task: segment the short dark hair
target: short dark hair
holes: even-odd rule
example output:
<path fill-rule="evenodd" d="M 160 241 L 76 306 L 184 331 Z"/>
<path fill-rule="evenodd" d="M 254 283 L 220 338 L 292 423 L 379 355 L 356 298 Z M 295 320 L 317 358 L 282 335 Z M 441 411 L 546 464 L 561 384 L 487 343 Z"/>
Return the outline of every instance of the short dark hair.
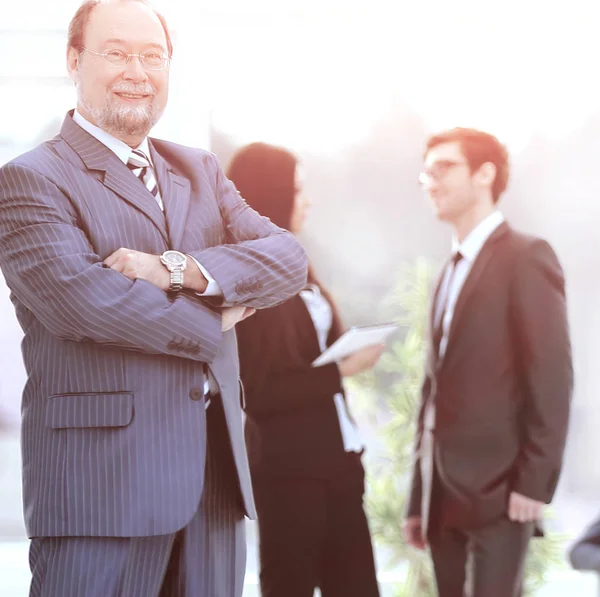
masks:
<path fill-rule="evenodd" d="M 476 129 L 458 127 L 435 134 L 428 139 L 426 146 L 425 155 L 436 146 L 447 143 L 458 142 L 472 172 L 476 171 L 481 165 L 487 162 L 493 163 L 496 168 L 496 176 L 492 188 L 493 202 L 497 202 L 507 186 L 509 178 L 509 156 L 506 147 L 493 135 Z"/>
<path fill-rule="evenodd" d="M 279 227 L 290 230 L 296 195 L 295 176 L 298 159 L 293 153 L 282 147 L 271 145 L 261 142 L 255 142 L 243 147 L 236 152 L 231 160 L 227 173 L 228 178 L 233 182 L 242 196 L 251 207 L 263 215 L 268 217 Z"/>
<path fill-rule="evenodd" d="M 72 47 L 79 52 L 83 52 L 83 38 L 85 29 L 89 21 L 92 12 L 97 6 L 106 2 L 106 0 L 85 0 L 78 9 L 72 19 L 69 25 L 67 46 Z M 172 58 L 173 50 L 173 45 L 165 17 L 154 8 L 149 0 L 122 0 L 125 1 L 136 1 L 150 7 L 157 16 L 162 26 L 165 33 L 167 44 L 168 55 Z"/>

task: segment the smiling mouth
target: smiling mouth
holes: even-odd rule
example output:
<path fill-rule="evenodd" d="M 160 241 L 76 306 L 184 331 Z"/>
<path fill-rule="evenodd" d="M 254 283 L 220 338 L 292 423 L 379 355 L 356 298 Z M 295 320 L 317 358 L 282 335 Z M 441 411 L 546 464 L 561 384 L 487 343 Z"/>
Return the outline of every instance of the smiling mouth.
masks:
<path fill-rule="evenodd" d="M 128 92 L 115 92 L 115 95 L 125 99 L 135 100 L 144 99 L 150 97 L 150 95 L 148 94 L 126 93 Z"/>

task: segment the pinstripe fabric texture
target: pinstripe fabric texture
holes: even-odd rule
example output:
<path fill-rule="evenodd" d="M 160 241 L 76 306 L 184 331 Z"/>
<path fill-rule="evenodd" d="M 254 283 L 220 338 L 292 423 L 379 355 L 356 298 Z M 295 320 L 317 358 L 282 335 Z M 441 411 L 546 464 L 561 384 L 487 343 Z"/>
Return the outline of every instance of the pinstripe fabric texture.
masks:
<path fill-rule="evenodd" d="M 127 166 L 144 184 L 149 192 L 156 200 L 162 212 L 164 210 L 164 205 L 160 196 L 157 182 L 153 170 L 147 157 L 140 149 L 134 149 L 128 161 Z"/>
<path fill-rule="evenodd" d="M 213 276 L 224 293 L 224 305 L 242 304 L 261 309 L 277 304 L 300 290 L 306 278 L 305 252 L 288 232 L 282 231 L 250 209 L 223 174 L 213 154 L 151 139 L 151 156 L 165 206 L 164 215 L 146 187 L 112 152 L 73 122 L 68 115 L 58 136 L 0 168 L 0 262 L 24 335 L 22 350 L 28 376 L 22 402 L 23 493 L 26 528 L 31 537 L 146 537 L 173 533 L 185 526 L 195 514 L 203 490 L 206 441 L 203 362 L 207 362 L 220 388 L 243 504 L 248 515 L 255 516 L 242 430 L 235 331 L 222 333 L 219 311 L 213 302 L 184 291 L 174 299 L 144 280 L 132 281 L 103 265 L 103 260 L 121 246 L 157 255 L 170 248 L 192 254 Z"/>
<path fill-rule="evenodd" d="M 156 179 L 150 161 L 143 151 L 134 148 L 126 166 L 144 183 L 147 189 L 156 200 L 162 212 L 164 212 L 164 205 L 161 197 Z M 203 370 L 205 377 L 204 385 L 205 403 L 205 407 L 208 408 L 210 401 L 210 386 L 208 366 L 205 364 Z"/>
<path fill-rule="evenodd" d="M 242 597 L 245 566 L 245 528 L 242 508 L 235 490 L 235 473 L 220 401 L 216 398 L 216 403 L 208 416 L 208 444 L 205 487 L 198 510 L 187 526 L 179 532 L 159 536 L 129 539 L 123 538 L 79 538 L 65 537 L 37 538 L 32 541 L 30 552 L 30 565 L 33 575 L 29 597 Z"/>

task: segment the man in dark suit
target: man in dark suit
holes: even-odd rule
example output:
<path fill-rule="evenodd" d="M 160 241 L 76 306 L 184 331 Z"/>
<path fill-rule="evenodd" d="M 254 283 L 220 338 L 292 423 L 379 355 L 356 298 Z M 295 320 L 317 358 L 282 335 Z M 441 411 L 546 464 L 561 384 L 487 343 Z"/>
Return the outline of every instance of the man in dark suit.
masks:
<path fill-rule="evenodd" d="M 257 309 L 273 306 L 298 293 L 306 281 L 306 256 L 294 237 L 248 207 L 210 153 L 146 137 L 166 106 L 172 47 L 165 21 L 143 0 L 92 2 L 83 3 L 70 24 L 67 60 L 78 94 L 77 110 L 66 117 L 59 135 L 0 169 L 0 262 L 24 334 L 23 353 L 28 377 L 22 404 L 23 485 L 25 520 L 31 541 L 32 596 L 59 597 L 241 597 L 245 566 L 244 514 L 255 516 L 242 428 L 235 324 Z"/>
<path fill-rule="evenodd" d="M 541 517 L 544 504 L 550 502 L 558 480 L 566 436 L 573 377 L 562 268 L 548 242 L 513 231 L 495 205 L 508 184 L 508 153 L 495 137 L 478 130 L 457 128 L 432 137 L 426 146 L 424 171 L 420 179 L 440 220 L 450 223 L 454 232 L 453 255 L 443 270 L 432 302 L 431 329 L 416 440 L 414 469 L 404 530 L 407 542 L 422 549 L 429 542 L 440 597 L 516 597 L 520 592 L 527 545 Z"/>

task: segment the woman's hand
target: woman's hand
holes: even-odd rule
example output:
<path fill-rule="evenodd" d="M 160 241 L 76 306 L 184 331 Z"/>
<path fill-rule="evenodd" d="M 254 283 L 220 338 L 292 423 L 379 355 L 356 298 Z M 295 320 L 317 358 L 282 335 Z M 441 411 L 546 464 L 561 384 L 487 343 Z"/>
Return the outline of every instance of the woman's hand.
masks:
<path fill-rule="evenodd" d="M 352 376 L 372 368 L 378 361 L 385 347 L 385 344 L 375 344 L 377 345 L 368 346 L 353 353 L 341 360 L 339 367 L 340 373 L 343 377 Z"/>

